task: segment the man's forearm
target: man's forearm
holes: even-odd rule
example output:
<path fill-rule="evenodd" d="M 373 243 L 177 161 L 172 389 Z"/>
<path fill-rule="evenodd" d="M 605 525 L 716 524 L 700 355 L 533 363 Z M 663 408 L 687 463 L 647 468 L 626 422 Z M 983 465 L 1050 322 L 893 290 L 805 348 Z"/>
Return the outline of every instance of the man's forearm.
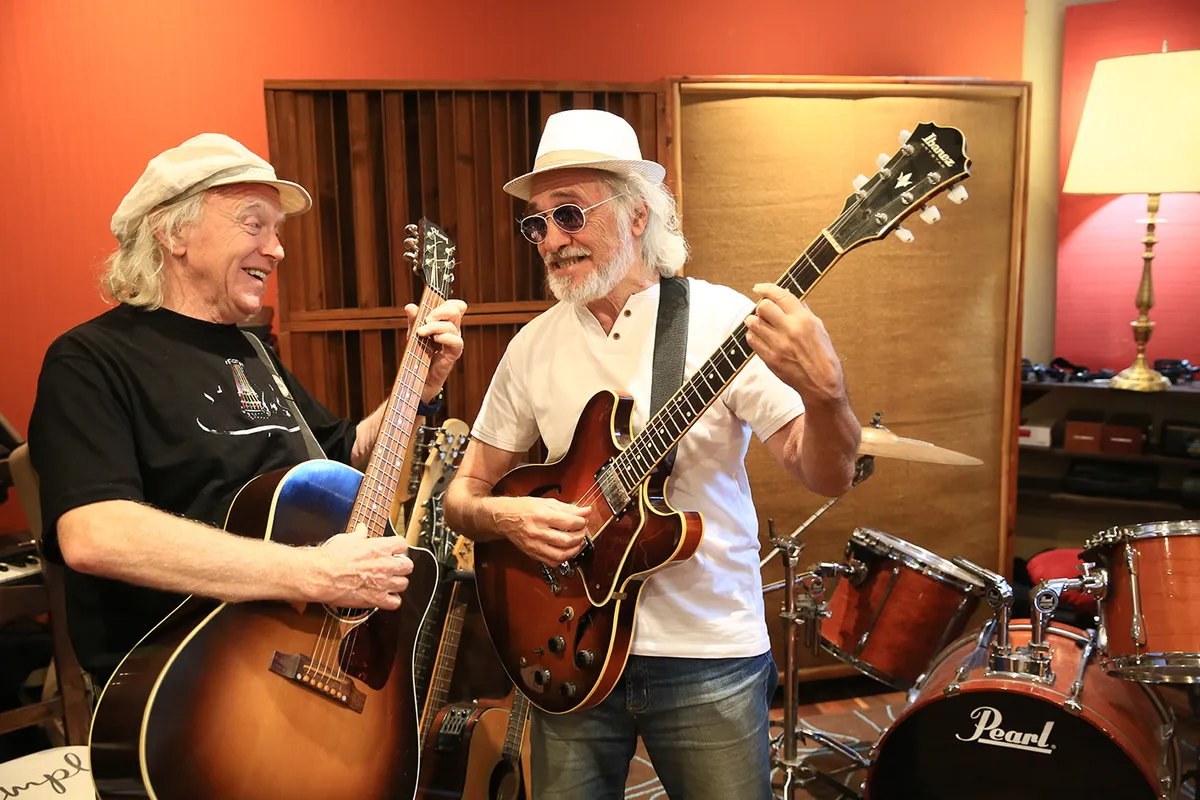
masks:
<path fill-rule="evenodd" d="M 182 594 L 197 594 L 233 602 L 268 599 L 301 600 L 309 596 L 319 568 L 314 549 L 291 547 L 274 542 L 242 537 L 133 502 L 117 500 L 92 504 L 69 511 L 58 522 L 59 543 L 66 561 L 76 571 Z"/>
<path fill-rule="evenodd" d="M 365 468 L 375 444 L 378 438 L 386 405 L 386 401 L 371 414 L 356 425 L 356 437 L 352 448 L 351 465 L 360 470 Z"/>
<path fill-rule="evenodd" d="M 801 477 L 806 486 L 814 492 L 830 497 L 842 495 L 851 488 L 861 436 L 861 427 L 854 416 L 847 400 L 842 400 L 806 405 L 805 418 L 799 450 L 799 464 Z"/>
<path fill-rule="evenodd" d="M 498 528 L 493 514 L 487 509 L 486 504 L 491 495 L 492 486 L 485 481 L 460 474 L 452 481 L 445 494 L 444 509 L 447 526 L 475 541 L 490 541 L 505 538 Z"/>

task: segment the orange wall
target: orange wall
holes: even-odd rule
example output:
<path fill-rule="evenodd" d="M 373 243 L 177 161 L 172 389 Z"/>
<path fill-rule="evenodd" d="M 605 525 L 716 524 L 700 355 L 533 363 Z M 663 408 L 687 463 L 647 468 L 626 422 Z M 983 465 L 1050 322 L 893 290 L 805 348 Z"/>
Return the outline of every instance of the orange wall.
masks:
<path fill-rule="evenodd" d="M 1137 316 L 1135 297 L 1142 270 L 1144 224 L 1136 221 L 1146 217 L 1146 195 L 1111 196 L 1063 195 L 1060 206 L 1060 246 L 1058 263 L 1055 353 L 1079 365 L 1119 370 L 1131 364 L 1136 351 L 1129 323 Z M 1200 49 L 1200 3 L 1195 0 L 1119 0 L 1068 8 L 1065 20 L 1060 181 L 1065 177 L 1095 64 L 1100 59 L 1161 51 L 1164 38 L 1172 50 Z M 1149 317 L 1157 324 L 1147 349 L 1148 358 L 1187 358 L 1200 363 L 1200 229 L 1200 194 L 1163 194 L 1159 216 L 1169 221 L 1158 226 L 1153 271 L 1155 306 Z"/>
<path fill-rule="evenodd" d="M 253 3 L 211 0 L 0 0 L 0 243 L 0 284 L 6 293 L 0 318 L 0 411 L 25 432 L 42 356 L 55 335 L 103 310 L 95 281 L 100 263 L 113 244 L 107 228 L 112 211 L 152 155 L 201 131 L 224 131 L 266 156 L 264 79 L 525 79 L 645 81 L 681 74 L 963 75 L 1017 80 L 1021 71 L 1024 0 L 893 2 L 889 0 L 860 0 L 854 4 L 799 0 L 633 2 L 626 0 L 572 4 L 499 0 L 417 3 L 406 0 L 259 0 Z M 13 501 L 0 506 L 0 530 L 24 527 Z"/>

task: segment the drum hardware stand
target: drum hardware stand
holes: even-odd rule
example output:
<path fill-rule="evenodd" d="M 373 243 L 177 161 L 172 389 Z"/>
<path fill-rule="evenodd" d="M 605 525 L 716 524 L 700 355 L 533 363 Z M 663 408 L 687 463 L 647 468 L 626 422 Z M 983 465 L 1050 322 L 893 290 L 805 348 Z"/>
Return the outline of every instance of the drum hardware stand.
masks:
<path fill-rule="evenodd" d="M 775 535 L 773 520 L 768 519 L 768 529 L 776 552 L 783 552 L 784 581 L 764 587 L 764 593 L 780 587 L 786 591 L 782 615 L 785 639 L 784 662 L 784 709 L 783 732 L 772 740 L 772 745 L 782 741 L 782 755 L 773 759 L 775 765 L 784 771 L 784 800 L 794 800 L 798 788 L 809 785 L 815 780 L 821 780 L 856 800 L 862 797 L 834 777 L 800 761 L 797 752 L 797 736 L 804 741 L 809 737 L 861 767 L 869 766 L 869 762 L 852 749 L 824 734 L 800 726 L 797 717 L 797 625 L 806 622 L 805 643 L 815 655 L 820 653 L 820 624 L 827 612 L 817 598 L 824 594 L 824 578 L 838 575 L 853 579 L 860 571 L 856 565 L 822 562 L 804 573 L 797 573 L 798 560 L 805 544 L 796 538 L 824 509 L 789 536 L 780 538 Z M 859 462 L 873 461 L 872 457 L 863 457 Z M 797 586 L 803 590 L 803 596 L 798 597 Z M 870 474 L 869 468 L 863 478 Z"/>
<path fill-rule="evenodd" d="M 874 472 L 874 456 L 864 455 L 857 458 L 855 466 L 855 473 L 851 488 L 855 487 L 871 476 Z M 789 535 L 788 540 L 795 540 L 806 529 L 844 496 L 844 494 L 830 499 Z M 772 541 L 777 544 L 769 553 L 760 560 L 760 569 L 766 565 L 780 550 L 780 546 L 772 530 L 771 535 Z"/>
<path fill-rule="evenodd" d="M 785 641 L 784 670 L 784 709 L 783 732 L 772 744 L 782 739 L 782 755 L 773 759 L 775 765 L 784 771 L 784 800 L 794 800 L 796 790 L 817 780 L 825 781 L 848 796 L 861 800 L 861 796 L 834 778 L 800 761 L 797 755 L 797 734 L 803 741 L 810 737 L 863 768 L 869 764 L 860 754 L 822 734 L 799 726 L 797 718 L 796 688 L 798 681 L 796 626 L 806 621 L 805 643 L 816 656 L 820 653 L 820 624 L 827 612 L 817 598 L 824 595 L 824 578 L 839 576 L 852 580 L 861 577 L 862 565 L 822 562 L 805 572 L 797 573 L 799 555 L 805 544 L 799 540 L 800 535 L 845 495 L 840 495 L 829 500 L 787 537 L 776 537 L 773 519 L 768 521 L 769 534 L 774 547 L 760 562 L 760 568 L 778 553 L 783 553 L 784 580 L 763 587 L 764 594 L 781 588 L 785 590 L 784 608 L 780 615 L 783 620 Z M 860 455 L 856 461 L 852 489 L 874 474 L 874 455 Z M 803 595 L 798 597 L 797 586 L 803 590 Z"/>

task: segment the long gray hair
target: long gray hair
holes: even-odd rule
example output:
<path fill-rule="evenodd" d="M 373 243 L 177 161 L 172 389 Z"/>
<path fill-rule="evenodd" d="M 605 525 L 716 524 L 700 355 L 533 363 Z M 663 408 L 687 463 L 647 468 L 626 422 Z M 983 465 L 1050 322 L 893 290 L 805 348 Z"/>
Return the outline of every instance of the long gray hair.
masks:
<path fill-rule="evenodd" d="M 106 259 L 106 269 L 101 281 L 101 290 L 108 297 L 119 302 L 153 310 L 161 307 L 164 296 L 162 268 L 175 239 L 186 226 L 194 225 L 201 219 L 207 192 L 201 192 L 176 203 L 154 209 L 143 217 L 132 234 L 119 240 L 119 247 Z M 165 246 L 156 235 L 156 231 L 162 231 L 166 240 Z"/>
<path fill-rule="evenodd" d="M 605 175 L 605 180 L 615 195 L 623 195 L 612 202 L 620 207 L 628 219 L 632 220 L 635 210 L 644 203 L 648 211 L 647 223 L 640 239 L 643 260 L 647 267 L 666 277 L 676 275 L 689 257 L 688 243 L 682 233 L 675 200 L 670 191 L 664 184 L 654 183 L 636 172 L 623 175 Z"/>

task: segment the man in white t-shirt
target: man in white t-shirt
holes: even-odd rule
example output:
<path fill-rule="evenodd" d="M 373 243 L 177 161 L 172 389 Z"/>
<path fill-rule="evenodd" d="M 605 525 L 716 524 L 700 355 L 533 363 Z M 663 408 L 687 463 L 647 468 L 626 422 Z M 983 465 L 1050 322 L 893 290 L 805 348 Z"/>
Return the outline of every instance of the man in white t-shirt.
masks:
<path fill-rule="evenodd" d="M 813 491 L 832 497 L 850 489 L 861 429 L 850 408 L 839 361 L 821 322 L 795 297 L 770 283 L 754 287 L 763 299 L 757 304 L 729 288 L 689 279 L 689 318 L 684 374 L 691 375 L 742 321 L 755 357 L 681 439 L 666 498 L 675 509 L 703 512 L 705 537 L 692 558 L 651 575 L 642 591 L 630 658 L 620 682 L 599 706 L 563 715 L 532 714 L 532 777 L 535 800 L 596 800 L 621 797 L 639 733 L 669 796 L 674 800 L 769 800 L 768 710 L 778 680 L 766 629 L 759 568 L 757 520 L 743 461 L 753 432 L 788 472 Z M 541 437 L 554 461 L 568 449 L 582 407 L 597 392 L 609 388 L 635 397 L 634 433 L 646 425 L 661 277 L 677 274 L 688 255 L 662 165 L 642 159 L 636 135 L 625 119 L 598 110 L 570 110 L 549 117 L 532 171 L 504 185 L 506 192 L 528 203 L 521 229 L 546 263 L 548 286 L 559 302 L 516 334 L 498 367 L 473 429 L 471 443 L 444 503 L 449 525 L 476 540 L 507 538 L 530 557 L 551 566 L 567 561 L 584 546 L 585 511 L 549 498 L 491 497 L 491 489 Z"/>

